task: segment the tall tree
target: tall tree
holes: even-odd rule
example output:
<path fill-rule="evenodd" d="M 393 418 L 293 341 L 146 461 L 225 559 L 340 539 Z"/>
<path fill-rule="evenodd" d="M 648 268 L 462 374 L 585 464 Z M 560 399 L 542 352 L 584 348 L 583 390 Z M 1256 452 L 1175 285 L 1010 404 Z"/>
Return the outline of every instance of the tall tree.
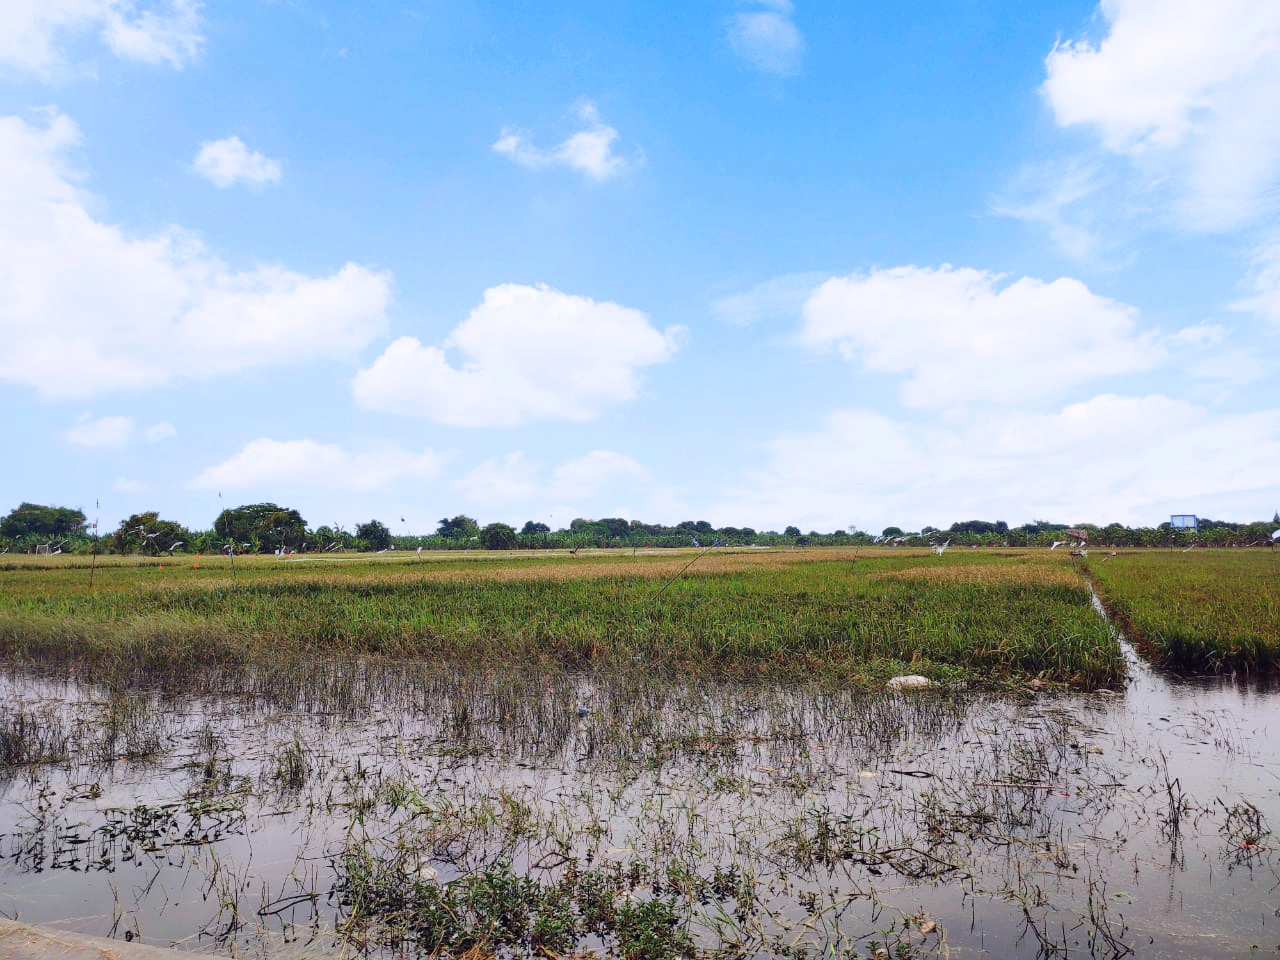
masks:
<path fill-rule="evenodd" d="M 497 550 L 507 550 L 515 548 L 517 544 L 516 533 L 512 527 L 503 523 L 492 523 L 483 528 L 480 534 L 480 542 L 486 549 Z"/>
<path fill-rule="evenodd" d="M 245 549 L 242 544 L 249 543 L 249 549 L 263 549 L 272 551 L 285 547 L 296 549 L 300 547 L 306 535 L 306 523 L 297 510 L 282 507 L 270 502 L 240 506 L 224 510 L 215 520 L 214 529 L 215 535 L 224 543 L 229 540 L 235 543 L 238 549 Z"/>
<path fill-rule="evenodd" d="M 370 550 L 379 551 L 388 549 L 391 542 L 391 531 L 382 523 L 375 519 L 367 523 L 359 524 L 356 529 L 356 538 L 364 543 L 365 547 Z"/>
<path fill-rule="evenodd" d="M 459 515 L 452 518 L 444 518 L 440 520 L 437 531 L 438 535 L 447 539 L 462 540 L 477 536 L 480 529 L 477 521 L 467 515 Z"/>
<path fill-rule="evenodd" d="M 157 511 L 135 514 L 124 520 L 108 539 L 108 550 L 122 554 L 140 552 L 153 555 L 187 546 L 191 538 L 189 531 L 175 522 L 160 519 Z"/>
<path fill-rule="evenodd" d="M 0 521 L 0 537 L 15 539 L 27 537 L 74 537 L 84 533 L 86 519 L 82 510 L 42 505 L 25 502 L 14 509 Z"/>

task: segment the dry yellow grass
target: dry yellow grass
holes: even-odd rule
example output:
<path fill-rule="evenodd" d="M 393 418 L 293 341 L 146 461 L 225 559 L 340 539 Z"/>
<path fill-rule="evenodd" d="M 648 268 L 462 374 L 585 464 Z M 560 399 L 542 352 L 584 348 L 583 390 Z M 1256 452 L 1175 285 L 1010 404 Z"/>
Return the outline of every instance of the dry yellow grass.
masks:
<path fill-rule="evenodd" d="M 985 586 L 1082 587 L 1084 582 L 1081 572 L 1063 563 L 1033 562 L 1013 565 L 975 564 L 953 565 L 926 565 L 912 566 L 875 575 L 873 579 L 894 580 L 918 580 L 936 584 L 973 584 Z"/>

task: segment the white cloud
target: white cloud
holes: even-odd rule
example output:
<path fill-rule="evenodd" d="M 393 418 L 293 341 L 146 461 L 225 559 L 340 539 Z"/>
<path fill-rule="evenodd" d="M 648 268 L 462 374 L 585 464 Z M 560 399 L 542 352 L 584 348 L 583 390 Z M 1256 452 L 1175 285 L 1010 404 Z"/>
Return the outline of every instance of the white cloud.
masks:
<path fill-rule="evenodd" d="M 529 461 L 521 451 L 483 461 L 453 485 L 472 502 L 490 507 L 495 506 L 521 505 L 530 509 L 540 509 L 554 503 L 559 514 L 580 513 L 582 502 L 604 497 L 615 498 L 623 492 L 634 493 L 638 485 L 647 486 L 650 474 L 642 465 L 630 457 L 608 450 L 596 450 L 564 463 L 552 470 L 549 477 L 543 464 Z"/>
<path fill-rule="evenodd" d="M 639 386 L 638 368 L 669 360 L 679 346 L 682 328 L 656 329 L 642 312 L 611 303 L 565 294 L 545 286 L 507 284 L 487 289 L 483 302 L 438 346 L 426 346 L 408 335 L 395 340 L 370 367 L 359 372 L 353 382 L 353 397 L 362 408 L 418 416 L 454 426 L 514 426 L 537 419 L 591 420 L 611 405 L 634 398 Z M 463 358 L 459 367 L 450 363 L 445 350 L 456 350 Z"/>
<path fill-rule="evenodd" d="M 758 71 L 785 76 L 795 75 L 799 70 L 804 48 L 804 39 L 793 20 L 794 4 L 789 0 L 749 0 L 750 9 L 733 14 L 728 20 L 727 35 L 731 49 L 751 67 Z"/>
<path fill-rule="evenodd" d="M 7 0 L 0 4 L 0 65 L 48 79 L 66 68 L 65 44 L 80 34 L 94 32 L 117 56 L 150 64 L 165 64 L 178 70 L 197 56 L 202 44 L 200 4 L 192 0 L 157 0 L 151 3 L 135 0 Z"/>
<path fill-rule="evenodd" d="M 540 480 L 541 466 L 526 460 L 522 451 L 517 451 L 500 458 L 495 458 L 484 460 L 453 485 L 470 501 L 481 504 L 500 506 L 516 503 L 525 503 L 535 500 L 542 490 Z"/>
<path fill-rule="evenodd" d="M 1097 224 L 1099 205 L 1086 202 L 1096 197 L 1103 186 L 1105 179 L 1099 164 L 1076 158 L 1063 164 L 1035 164 L 1022 170 L 992 203 L 991 212 L 1047 228 L 1051 241 L 1067 256 L 1077 260 L 1093 260 L 1101 245 Z M 1121 212 L 1113 202 L 1104 207 L 1111 220 Z"/>
<path fill-rule="evenodd" d="M 647 481 L 649 477 L 648 471 L 639 463 L 630 457 L 608 450 L 597 450 L 561 465 L 555 470 L 551 490 L 553 496 L 565 498 L 591 496 L 615 484 Z"/>
<path fill-rule="evenodd" d="M 588 100 L 581 100 L 575 107 L 575 115 L 587 126 L 570 136 L 556 147 L 549 149 L 540 148 L 532 144 L 524 133 L 510 128 L 504 129 L 492 149 L 531 169 L 565 166 L 598 181 L 606 180 L 629 169 L 632 163 L 614 152 L 614 143 L 621 137 L 616 129 L 602 122 L 596 105 Z"/>
<path fill-rule="evenodd" d="M 320 443 L 309 439 L 284 441 L 260 438 L 252 441 L 227 460 L 204 470 L 189 484 L 196 489 L 227 491 L 262 491 L 266 494 L 281 496 L 277 491 L 304 488 L 365 492 L 379 491 L 405 480 L 430 481 L 438 476 L 445 457 L 428 448 L 417 454 L 392 446 L 376 447 L 359 451 L 348 451 L 337 445 Z"/>
<path fill-rule="evenodd" d="M 116 492 L 130 494 L 142 493 L 149 492 L 151 488 L 147 483 L 123 476 L 116 479 L 112 485 L 112 489 Z"/>
<path fill-rule="evenodd" d="M 148 442 L 157 442 L 175 435 L 177 431 L 173 425 L 167 422 L 160 422 L 144 429 L 143 432 L 143 438 Z"/>
<path fill-rule="evenodd" d="M 120 389 L 150 387 L 181 379 L 217 377 L 252 367 L 305 361 L 319 356 L 346 357 L 384 331 L 392 284 L 388 274 L 350 263 L 330 276 L 308 276 L 274 264 L 233 270 L 193 236 L 176 229 L 142 238 L 96 218 L 89 209 L 97 204 L 76 183 L 64 157 L 80 138 L 74 122 L 53 112 L 42 127 L 15 117 L 0 117 L 0 334 L 6 345 L 0 356 L 0 380 L 30 386 L 47 398 L 85 397 Z"/>
<path fill-rule="evenodd" d="M 105 448 L 122 449 L 140 441 L 151 443 L 158 442 L 176 434 L 175 428 L 169 422 L 161 422 L 145 428 L 139 428 L 133 418 L 126 416 L 107 416 L 92 420 L 87 413 L 80 416 L 72 427 L 65 434 L 66 441 L 74 445 L 89 448 Z"/>
<path fill-rule="evenodd" d="M 1280 325 L 1280 241 L 1262 247 L 1254 252 L 1250 270 L 1244 284 L 1249 294 L 1231 304 L 1233 309 L 1257 314 L 1275 324 Z"/>
<path fill-rule="evenodd" d="M 69 429 L 65 435 L 68 442 L 74 445 L 90 448 L 112 448 L 121 449 L 127 446 L 134 437 L 136 429 L 134 422 L 131 418 L 123 416 L 108 416 L 95 420 L 90 420 L 85 416 Z"/>
<path fill-rule="evenodd" d="M 278 184 L 281 178 L 281 168 L 279 162 L 256 151 L 251 151 L 236 135 L 216 141 L 207 141 L 202 144 L 193 164 L 194 170 L 219 188 L 227 188 L 238 183 L 257 189 L 270 185 Z"/>
<path fill-rule="evenodd" d="M 1280 5 L 1252 0 L 1104 0 L 1099 9 L 1108 31 L 1099 42 L 1083 39 L 1058 43 L 1046 59 L 1047 76 L 1042 91 L 1061 126 L 1086 126 L 1096 131 L 1105 150 L 1130 158 L 1148 182 L 1172 184 L 1176 211 L 1184 223 L 1196 229 L 1228 229 L 1257 218 L 1261 208 L 1274 208 L 1272 193 L 1280 175 L 1280 127 L 1270 121 L 1280 107 Z"/>
<path fill-rule="evenodd" d="M 868 371 L 906 375 L 902 398 L 911 407 L 942 409 L 974 402 L 1012 403 L 1055 394 L 1067 387 L 1099 377 L 1141 371 L 1153 366 L 1163 353 L 1155 338 L 1136 333 L 1136 309 L 1094 294 L 1079 280 L 1064 277 L 1049 283 L 1027 277 L 1002 285 L 1003 277 L 985 271 L 945 266 L 936 269 L 908 266 L 827 280 L 805 303 L 801 341 L 817 348 L 833 348 Z"/>
<path fill-rule="evenodd" d="M 766 320 L 781 319 L 794 319 L 798 317 L 805 302 L 816 287 L 828 278 L 828 274 L 808 272 L 780 276 L 760 283 L 743 293 L 735 294 L 716 299 L 711 305 L 712 314 L 731 324 L 742 326 Z"/>
<path fill-rule="evenodd" d="M 910 529 L 974 518 L 1016 523 L 1040 517 L 1068 522 L 1156 523 L 1171 511 L 1213 516 L 1259 515 L 1280 491 L 1274 467 L 1280 460 L 1280 411 L 1215 415 L 1201 406 L 1159 395 L 1128 397 L 1104 394 L 1048 414 L 998 413 L 959 426 L 899 422 L 865 409 L 833 411 L 815 430 L 785 433 L 768 443 L 764 465 L 727 491 L 712 522 L 740 522 L 751 517 L 761 524 L 830 530 L 853 523 L 876 531 L 892 523 Z"/>

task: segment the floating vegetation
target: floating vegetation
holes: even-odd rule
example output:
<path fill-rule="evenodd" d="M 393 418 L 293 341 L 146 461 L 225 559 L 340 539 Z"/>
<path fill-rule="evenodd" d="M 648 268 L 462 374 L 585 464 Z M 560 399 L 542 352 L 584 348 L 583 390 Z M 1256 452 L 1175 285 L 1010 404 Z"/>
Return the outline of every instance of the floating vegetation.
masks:
<path fill-rule="evenodd" d="M 9 783 L 0 802 L 0 907 L 38 921 L 58 919 L 71 903 L 98 903 L 100 914 L 151 943 L 198 937 L 212 947 L 271 955 L 298 942 L 388 956 L 845 956 L 959 956 L 997 944 L 1002 955 L 1035 957 L 1066 953 L 1103 957 L 1174 954 L 1193 942 L 1196 956 L 1235 956 L 1259 931 L 1229 919 L 1242 902 L 1265 903 L 1278 862 L 1268 840 L 1275 791 L 1221 789 L 1211 795 L 1200 762 L 1253 770 L 1255 738 L 1212 703 L 1172 713 L 1167 700 L 1138 713 L 1121 697 L 1065 697 L 1043 693 L 1004 697 L 953 690 L 904 694 L 728 682 L 676 683 L 627 675 L 386 670 L 367 665 L 288 709 L 272 698 L 138 698 L 137 719 L 164 713 L 160 753 L 102 763 L 97 747 L 112 729 L 118 744 L 129 719 L 95 688 L 10 677 L 9 700 L 28 712 L 52 709 L 71 736 L 66 759 Z M 1191 917 L 1223 916 L 1208 942 L 1203 927 L 1149 906 L 1166 901 L 1172 883 Z M 1229 887 L 1214 882 L 1214 863 L 1237 872 Z M 57 887 L 33 887 L 31 877 L 58 875 Z"/>

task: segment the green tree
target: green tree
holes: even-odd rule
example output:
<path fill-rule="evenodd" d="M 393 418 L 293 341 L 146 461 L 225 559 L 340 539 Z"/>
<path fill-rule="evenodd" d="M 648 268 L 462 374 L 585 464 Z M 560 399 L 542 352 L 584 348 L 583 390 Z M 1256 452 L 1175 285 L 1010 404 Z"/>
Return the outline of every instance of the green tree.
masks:
<path fill-rule="evenodd" d="M 530 520 L 526 522 L 520 533 L 524 536 L 530 536 L 540 534 L 546 534 L 550 532 L 550 528 L 547 524 Z"/>
<path fill-rule="evenodd" d="M 345 549 L 352 546 L 352 536 L 339 528 L 322 525 L 312 532 L 309 541 L 312 549 L 322 552 L 331 549 Z"/>
<path fill-rule="evenodd" d="M 801 536 L 801 532 L 799 528 L 795 526 L 787 526 L 784 531 L 784 536 L 793 538 Z"/>
<path fill-rule="evenodd" d="M 491 523 L 483 528 L 480 534 L 481 545 L 486 549 L 495 550 L 507 550 L 515 548 L 517 544 L 516 533 L 513 527 L 503 523 Z"/>
<path fill-rule="evenodd" d="M 157 511 L 149 511 L 133 515 L 123 521 L 107 541 L 108 549 L 113 552 L 122 554 L 138 552 L 155 555 L 189 547 L 190 532 L 176 522 L 160 519 Z"/>
<path fill-rule="evenodd" d="M 465 515 L 459 515 L 452 518 L 440 519 L 437 531 L 438 536 L 448 539 L 460 540 L 469 539 L 478 535 L 480 529 L 476 520 Z"/>
<path fill-rule="evenodd" d="M 301 546 L 306 536 L 306 523 L 297 510 L 282 507 L 270 502 L 240 506 L 223 510 L 215 520 L 214 531 L 221 543 L 234 542 L 238 550 L 247 549 L 272 551 L 285 547 L 296 549 Z"/>
<path fill-rule="evenodd" d="M 0 521 L 0 537 L 16 540 L 29 537 L 47 538 L 80 536 L 84 534 L 86 518 L 83 511 L 24 502 L 14 509 Z"/>
<path fill-rule="evenodd" d="M 358 525 L 356 529 L 356 538 L 364 543 L 367 549 L 378 551 L 388 549 L 391 541 L 391 534 L 389 529 L 379 521 L 375 519 L 366 523 Z"/>

